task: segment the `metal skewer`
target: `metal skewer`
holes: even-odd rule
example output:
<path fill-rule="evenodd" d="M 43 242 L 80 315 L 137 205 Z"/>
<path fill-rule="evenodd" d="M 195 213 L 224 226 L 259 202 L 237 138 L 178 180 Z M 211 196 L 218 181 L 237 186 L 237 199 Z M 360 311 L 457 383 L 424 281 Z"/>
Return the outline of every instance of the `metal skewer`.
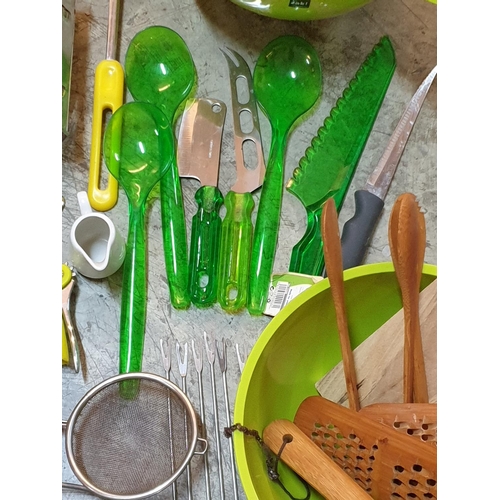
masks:
<path fill-rule="evenodd" d="M 214 361 L 215 363 L 215 342 L 212 336 L 210 336 L 210 340 L 211 348 L 209 345 L 208 336 L 206 332 L 204 332 L 204 337 L 208 359 L 210 366 L 211 382 L 212 388 L 214 421 L 215 425 L 216 444 L 219 473 L 220 492 L 221 494 L 220 500 L 224 500 L 225 496 L 224 489 L 223 468 L 221 452 L 220 431 L 217 403 L 217 398 L 215 380 Z"/>
<path fill-rule="evenodd" d="M 240 345 L 236 344 L 236 351 L 239 365 L 240 371 L 240 375 L 243 371 L 244 366 L 246 359 L 246 354 L 241 354 L 240 351 L 239 346 Z"/>
<path fill-rule="evenodd" d="M 227 427 L 231 427 L 231 417 L 229 401 L 229 397 L 227 383 L 227 378 L 226 374 L 227 370 L 227 354 L 226 343 L 223 337 L 221 344 L 223 348 L 219 349 L 219 342 L 216 343 L 218 359 L 219 359 L 219 364 L 222 375 L 223 384 L 226 415 L 226 423 Z M 236 473 L 236 468 L 234 458 L 234 453 L 232 437 L 229 440 L 229 447 L 231 466 L 232 477 L 234 497 L 237 500 L 238 498 L 238 491 Z"/>
<path fill-rule="evenodd" d="M 203 430 L 203 433 L 206 433 L 205 420 L 204 398 L 203 393 L 203 388 L 202 373 L 203 367 L 202 354 L 202 350 L 201 348 L 199 356 L 196 347 L 196 343 L 194 339 L 192 341 L 192 349 L 195 366 L 198 376 L 199 395 L 200 403 L 200 418 Z M 209 472 L 208 457 L 208 453 L 204 453 L 205 482 L 207 499 L 207 500 L 211 500 L 210 485 Z M 206 437 L 206 435 L 202 437 Z"/>
<path fill-rule="evenodd" d="M 162 354 L 162 358 L 164 367 L 166 374 L 166 379 L 170 381 L 171 362 L 170 355 L 170 346 L 169 342 L 162 339 L 160 339 L 160 346 Z M 171 474 L 175 473 L 174 472 L 174 466 L 175 460 L 173 444 L 173 434 L 172 419 L 171 402 L 170 397 L 167 400 L 167 407 L 169 426 L 169 436 L 171 459 Z M 172 496 L 173 500 L 177 500 L 177 485 L 175 481 L 172 484 Z"/>
<path fill-rule="evenodd" d="M 185 343 L 184 350 L 184 358 L 182 361 L 181 354 L 181 347 L 179 343 L 177 343 L 176 348 L 179 371 L 181 378 L 181 387 L 183 392 L 187 395 L 186 379 L 187 373 L 187 365 L 188 347 L 188 343 Z M 191 470 L 190 463 L 188 463 L 186 469 L 187 482 L 188 494 L 188 499 L 192 500 L 192 487 Z M 187 424 L 187 414 L 185 414 L 185 421 L 186 443 L 186 447 L 189 447 L 188 431 Z"/>

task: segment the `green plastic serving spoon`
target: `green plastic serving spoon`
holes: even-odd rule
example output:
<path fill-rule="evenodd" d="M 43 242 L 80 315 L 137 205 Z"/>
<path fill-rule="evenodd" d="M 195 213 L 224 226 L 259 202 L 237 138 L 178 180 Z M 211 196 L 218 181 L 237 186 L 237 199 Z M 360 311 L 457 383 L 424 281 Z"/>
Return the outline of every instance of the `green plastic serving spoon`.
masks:
<path fill-rule="evenodd" d="M 147 198 L 152 189 L 170 168 L 173 160 L 174 143 L 172 128 L 167 118 L 158 108 L 150 104 L 133 102 L 121 106 L 112 116 L 106 128 L 103 143 L 104 160 L 109 171 L 116 179 L 125 192 L 129 202 L 129 224 L 125 258 L 123 266 L 123 277 L 120 328 L 120 348 L 119 373 L 141 372 L 146 316 L 146 253 L 145 210 Z"/>
<path fill-rule="evenodd" d="M 135 100 L 153 104 L 163 111 L 173 128 L 176 113 L 182 103 L 188 96 L 195 82 L 195 66 L 186 43 L 174 30 L 160 26 L 153 26 L 145 29 L 135 35 L 128 48 L 125 59 L 125 67 L 126 85 Z M 164 252 L 166 271 L 172 306 L 177 309 L 186 309 L 190 306 L 187 239 L 182 191 L 175 155 L 172 167 L 160 182 L 160 195 Z"/>
<path fill-rule="evenodd" d="M 247 308 L 252 315 L 262 314 L 265 308 L 273 266 L 277 242 L 284 180 L 284 160 L 287 136 L 296 120 L 310 109 L 320 96 L 322 89 L 322 75 L 320 61 L 314 48 L 305 40 L 296 36 L 282 36 L 272 41 L 263 49 L 257 61 L 253 77 L 254 91 L 260 106 L 270 122 L 272 135 L 270 151 L 257 214 L 249 277 L 249 298 Z"/>

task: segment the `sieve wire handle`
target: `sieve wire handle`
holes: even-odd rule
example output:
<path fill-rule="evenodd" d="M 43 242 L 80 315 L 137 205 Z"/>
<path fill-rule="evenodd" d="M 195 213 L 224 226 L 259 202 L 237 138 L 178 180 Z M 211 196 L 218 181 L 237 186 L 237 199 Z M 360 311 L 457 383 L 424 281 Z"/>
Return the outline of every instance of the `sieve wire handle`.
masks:
<path fill-rule="evenodd" d="M 62 488 L 65 489 L 69 489 L 71 490 L 83 492 L 89 494 L 93 494 L 91 491 L 82 485 L 72 483 L 62 482 Z"/>
<path fill-rule="evenodd" d="M 202 443 L 204 446 L 205 447 L 201 450 L 197 451 L 195 450 L 193 453 L 193 454 L 198 455 L 205 455 L 206 451 L 207 453 L 208 446 L 208 442 L 206 439 L 199 437 L 198 436 L 197 441 Z"/>

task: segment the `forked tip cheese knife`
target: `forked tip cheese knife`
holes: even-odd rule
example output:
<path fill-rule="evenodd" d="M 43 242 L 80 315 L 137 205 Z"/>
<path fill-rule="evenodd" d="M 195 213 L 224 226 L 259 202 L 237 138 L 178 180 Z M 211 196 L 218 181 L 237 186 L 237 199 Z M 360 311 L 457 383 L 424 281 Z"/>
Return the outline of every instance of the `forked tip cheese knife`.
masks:
<path fill-rule="evenodd" d="M 432 69 L 415 93 L 397 125 L 390 139 L 387 147 L 379 162 L 365 184 L 364 188 L 355 192 L 355 215 L 344 224 L 341 241 L 342 245 L 342 256 L 344 270 L 360 265 L 363 260 L 369 241 L 384 205 L 384 200 L 415 122 L 431 85 L 437 73 L 437 66 Z"/>
<path fill-rule="evenodd" d="M 218 301 L 222 308 L 228 312 L 233 313 L 240 311 L 246 306 L 248 290 L 248 277 L 253 235 L 251 216 L 255 204 L 251 194 L 262 185 L 265 172 L 265 166 L 260 133 L 260 128 L 251 72 L 245 60 L 234 50 L 226 48 L 227 53 L 221 49 L 228 62 L 231 88 L 235 154 L 237 179 L 225 198 L 226 215 L 222 224 L 222 236 L 218 275 L 219 279 L 218 292 Z M 245 164 L 244 144 L 252 142 L 254 146 L 256 168 L 248 168 Z M 252 120 L 251 129 L 247 132 L 242 131 L 241 116 L 246 113 L 250 115 Z M 237 81 L 247 86 L 247 94 L 238 92 Z"/>
<path fill-rule="evenodd" d="M 207 307 L 215 303 L 217 296 L 217 270 L 221 228 L 221 220 L 219 212 L 223 202 L 223 196 L 217 186 L 218 182 L 221 140 L 226 111 L 226 105 L 220 100 L 208 98 L 200 98 L 187 101 L 180 128 L 177 152 L 177 162 L 180 177 L 189 177 L 199 179 L 201 186 L 194 196 L 199 209 L 192 219 L 191 240 L 189 262 L 189 284 L 192 303 L 198 307 Z"/>

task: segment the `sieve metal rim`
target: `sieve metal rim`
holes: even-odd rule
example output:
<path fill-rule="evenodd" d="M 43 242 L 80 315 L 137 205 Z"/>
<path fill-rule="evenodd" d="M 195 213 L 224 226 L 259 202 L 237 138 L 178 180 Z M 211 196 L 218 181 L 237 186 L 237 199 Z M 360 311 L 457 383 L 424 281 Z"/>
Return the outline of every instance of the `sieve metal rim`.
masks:
<path fill-rule="evenodd" d="M 165 378 L 155 374 L 144 372 L 132 372 L 113 376 L 103 381 L 88 391 L 80 400 L 74 408 L 66 422 L 63 422 L 65 429 L 65 447 L 68 461 L 73 472 L 79 481 L 90 491 L 103 498 L 111 500 L 139 500 L 156 494 L 162 491 L 173 483 L 182 473 L 187 466 L 195 452 L 195 448 L 198 440 L 198 424 L 195 410 L 191 402 L 184 392 L 175 384 Z M 130 495 L 119 495 L 107 492 L 95 486 L 87 480 L 85 475 L 81 471 L 76 462 L 71 444 L 76 420 L 85 406 L 91 398 L 112 384 L 130 379 L 141 379 L 153 381 L 161 384 L 174 392 L 182 401 L 187 411 L 188 419 L 190 419 L 193 431 L 189 448 L 186 453 L 185 459 L 175 472 L 164 482 L 149 491 L 142 493 Z"/>

